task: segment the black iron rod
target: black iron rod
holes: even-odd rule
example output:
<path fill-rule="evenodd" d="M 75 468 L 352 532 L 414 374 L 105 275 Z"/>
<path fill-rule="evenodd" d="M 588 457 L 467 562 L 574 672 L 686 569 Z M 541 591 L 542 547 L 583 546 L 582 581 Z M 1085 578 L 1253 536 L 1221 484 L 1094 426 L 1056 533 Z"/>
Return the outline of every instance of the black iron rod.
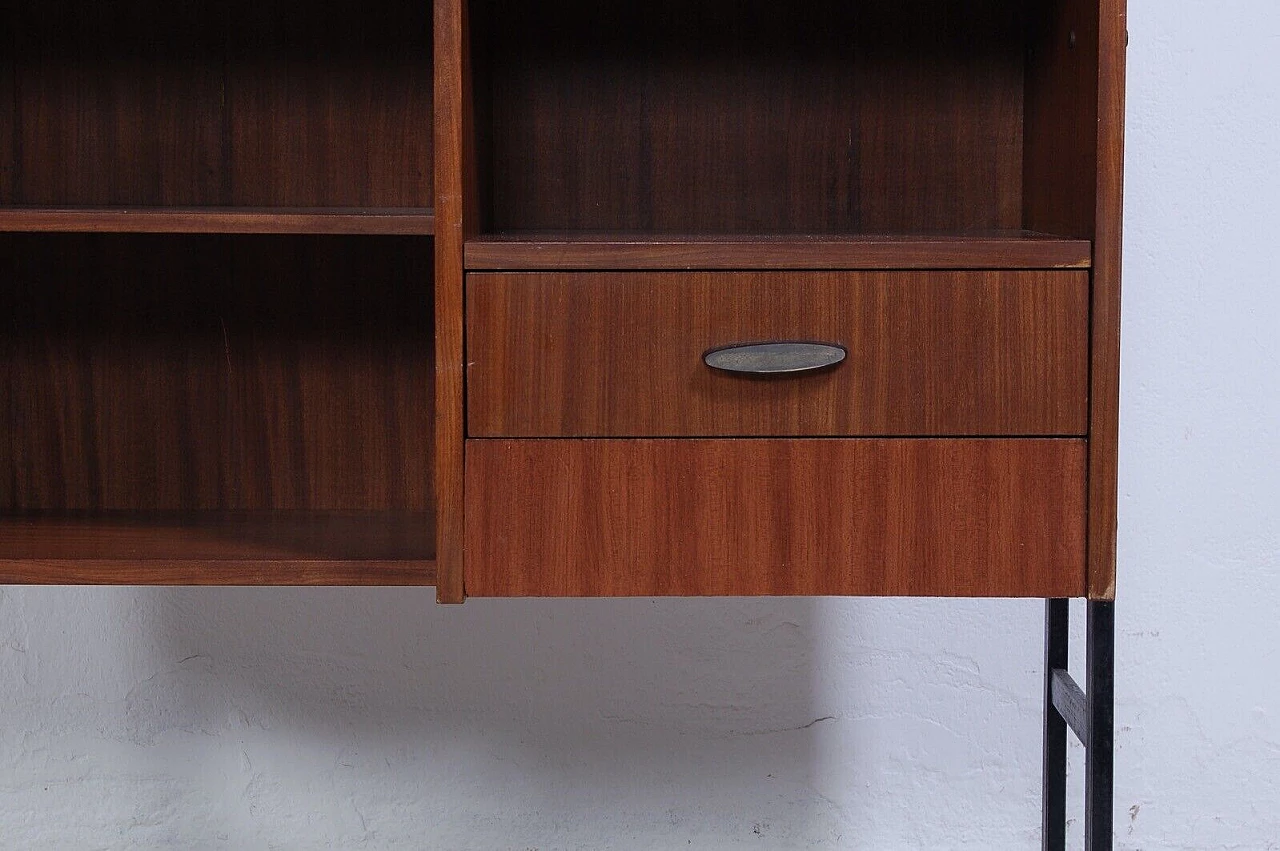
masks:
<path fill-rule="evenodd" d="M 1065 599 L 1048 599 L 1046 603 L 1044 694 L 1044 717 L 1042 783 L 1042 851 L 1066 851 L 1066 787 L 1067 723 L 1054 707 L 1054 671 L 1067 669 L 1069 642 L 1069 601 Z"/>
<path fill-rule="evenodd" d="M 1089 727 L 1086 745 L 1086 834 L 1085 851 L 1109 851 L 1113 848 L 1114 748 L 1114 602 L 1089 601 L 1088 605 L 1086 694 L 1089 706 Z"/>

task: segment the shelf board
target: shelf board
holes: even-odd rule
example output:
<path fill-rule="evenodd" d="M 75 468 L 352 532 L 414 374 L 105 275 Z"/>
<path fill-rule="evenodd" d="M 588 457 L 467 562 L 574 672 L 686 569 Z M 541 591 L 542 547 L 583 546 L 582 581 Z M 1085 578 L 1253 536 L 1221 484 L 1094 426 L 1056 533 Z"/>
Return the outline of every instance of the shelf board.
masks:
<path fill-rule="evenodd" d="M 321 585 L 434 585 L 435 579 L 434 516 L 426 512 L 142 512 L 120 511 L 99 513 L 43 513 L 0 516 L 0 584 Z"/>
<path fill-rule="evenodd" d="M 1027 269 L 1090 268 L 1092 247 L 1090 240 L 1070 239 L 1026 231 L 905 235 L 677 235 L 558 232 L 511 232 L 488 234 L 465 243 L 465 265 L 468 270 L 642 270 L 681 269 L 691 270 L 824 269 Z"/>
<path fill-rule="evenodd" d="M 429 208 L 243 208 L 221 207 L 6 207 L 0 209 L 0 232 L 91 233 L 317 234 L 382 235 L 433 235 L 435 222 L 434 210 Z"/>

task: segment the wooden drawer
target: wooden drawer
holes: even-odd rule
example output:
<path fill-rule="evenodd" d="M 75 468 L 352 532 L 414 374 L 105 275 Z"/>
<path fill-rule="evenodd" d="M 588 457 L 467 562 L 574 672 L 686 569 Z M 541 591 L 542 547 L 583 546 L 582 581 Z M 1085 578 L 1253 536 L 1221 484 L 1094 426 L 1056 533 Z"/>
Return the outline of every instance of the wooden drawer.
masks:
<path fill-rule="evenodd" d="M 468 431 L 472 437 L 859 436 L 1077 436 L 1086 434 L 1089 273 L 1081 271 L 946 271 L 938 272 L 480 273 L 467 275 Z M 845 362 L 813 374 L 767 378 L 745 377 L 707 367 L 703 353 L 718 346 L 771 340 L 826 341 L 848 349 Z"/>
<path fill-rule="evenodd" d="M 694 440 L 471 440 L 466 455 L 466 591 L 471 596 L 824 595 L 1066 597 L 1083 595 L 1085 584 L 1085 442 L 1078 439 L 950 439 Z"/>

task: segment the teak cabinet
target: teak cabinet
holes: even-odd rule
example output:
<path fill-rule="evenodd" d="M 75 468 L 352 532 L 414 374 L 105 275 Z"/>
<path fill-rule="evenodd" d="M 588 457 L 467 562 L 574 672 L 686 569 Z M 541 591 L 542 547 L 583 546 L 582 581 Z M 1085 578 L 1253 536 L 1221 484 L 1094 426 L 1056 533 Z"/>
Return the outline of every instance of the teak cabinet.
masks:
<path fill-rule="evenodd" d="M 20 0 L 5 7 L 0 99 L 0 581 L 13 583 L 436 584 L 442 602 L 470 595 L 867 594 L 1112 598 L 1114 577 L 1124 23 L 1121 0 L 697 0 L 603 3 L 580 0 L 371 0 L 365 3 Z M 821 343 L 844 359 L 824 368 L 768 376 L 713 368 L 708 353 L 725 349 L 768 371 L 767 343 Z"/>
<path fill-rule="evenodd" d="M 1063 848 L 1067 727 L 1087 744 L 1087 847 L 1110 847 L 1125 0 L 375 0 L 346 4 L 278 0 L 12 0 L 0 16 L 0 305 L 0 583 L 435 585 L 443 603 L 475 596 L 746 595 L 919 595 L 1047 598 L 1044 848 Z M 1089 598 L 1088 694 L 1066 673 L 1067 597 Z"/>

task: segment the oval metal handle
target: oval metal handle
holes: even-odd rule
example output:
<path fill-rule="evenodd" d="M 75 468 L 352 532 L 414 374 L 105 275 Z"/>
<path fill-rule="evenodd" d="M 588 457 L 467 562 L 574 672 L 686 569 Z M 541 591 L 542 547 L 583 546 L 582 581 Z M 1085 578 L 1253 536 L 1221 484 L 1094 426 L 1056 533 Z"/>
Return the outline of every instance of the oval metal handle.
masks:
<path fill-rule="evenodd" d="M 734 373 L 759 376 L 803 374 L 832 367 L 844 361 L 848 352 L 842 345 L 830 343 L 793 341 L 772 341 L 730 345 L 712 349 L 704 353 L 703 360 L 711 368 Z"/>

